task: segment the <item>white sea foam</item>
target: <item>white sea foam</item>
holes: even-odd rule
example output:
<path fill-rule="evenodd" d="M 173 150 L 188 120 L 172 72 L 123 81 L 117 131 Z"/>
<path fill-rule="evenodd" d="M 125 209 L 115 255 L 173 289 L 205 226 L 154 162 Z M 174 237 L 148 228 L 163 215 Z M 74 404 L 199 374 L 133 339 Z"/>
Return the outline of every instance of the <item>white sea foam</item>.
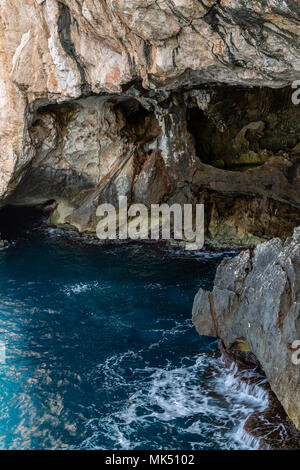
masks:
<path fill-rule="evenodd" d="M 94 419 L 88 424 L 96 430 L 83 444 L 83 448 L 94 448 L 101 434 L 100 441 L 107 440 L 112 448 L 128 449 L 147 448 L 147 432 L 151 437 L 152 444 L 156 437 L 153 434 L 153 425 L 157 432 L 156 449 L 165 449 L 165 441 L 160 434 L 169 433 L 168 441 L 172 447 L 172 436 L 177 434 L 177 440 L 174 438 L 175 449 L 179 432 L 187 448 L 198 449 L 216 448 L 223 449 L 258 449 L 258 441 L 247 435 L 243 429 L 244 422 L 252 412 L 264 410 L 268 402 L 267 393 L 258 385 L 249 385 L 238 380 L 236 367 L 226 370 L 220 361 L 206 354 L 200 354 L 194 358 L 183 358 L 180 365 L 175 367 L 170 364 L 164 368 L 149 367 L 144 363 L 142 368 L 134 369 L 131 382 L 125 381 L 122 371 L 128 359 L 138 361 L 142 359 L 145 349 L 137 352 L 131 351 L 108 358 L 104 364 L 98 366 L 98 373 L 102 373 L 104 382 L 112 387 L 119 386 L 133 391 L 119 411 L 101 417 L 97 426 Z M 142 442 L 141 433 L 146 437 Z"/>
<path fill-rule="evenodd" d="M 239 371 L 236 365 L 232 364 L 226 375 L 225 382 L 225 388 L 229 393 L 233 393 L 239 402 L 248 403 L 249 409 L 246 408 L 245 419 L 241 421 L 233 436 L 234 439 L 242 448 L 255 450 L 259 448 L 259 440 L 247 433 L 244 429 L 244 425 L 249 415 L 256 411 L 262 411 L 266 409 L 268 405 L 268 393 L 264 386 L 267 381 L 265 377 L 260 376 L 255 370 L 248 369 L 241 371 Z M 221 386 L 220 382 L 223 378 L 219 378 L 218 386 L 223 388 L 223 383 Z"/>
<path fill-rule="evenodd" d="M 260 445 L 260 441 L 256 438 L 245 431 L 244 426 L 244 422 L 242 422 L 237 431 L 235 437 L 236 441 L 241 443 L 241 447 L 245 449 L 254 450 L 259 450 Z"/>
<path fill-rule="evenodd" d="M 108 288 L 108 286 L 103 285 L 97 281 L 90 281 L 92 282 L 85 283 L 81 282 L 64 286 L 62 290 L 68 296 L 74 295 L 94 290 L 96 290 Z"/>
<path fill-rule="evenodd" d="M 237 366 L 233 364 L 229 370 L 225 382 L 225 386 L 229 389 L 238 393 L 241 397 L 245 396 L 258 402 L 264 410 L 268 404 L 268 393 L 263 386 L 263 385 L 267 383 L 267 379 L 261 376 L 253 370 L 247 369 L 239 372 Z M 255 383 L 251 383 L 251 379 L 255 379 Z"/>

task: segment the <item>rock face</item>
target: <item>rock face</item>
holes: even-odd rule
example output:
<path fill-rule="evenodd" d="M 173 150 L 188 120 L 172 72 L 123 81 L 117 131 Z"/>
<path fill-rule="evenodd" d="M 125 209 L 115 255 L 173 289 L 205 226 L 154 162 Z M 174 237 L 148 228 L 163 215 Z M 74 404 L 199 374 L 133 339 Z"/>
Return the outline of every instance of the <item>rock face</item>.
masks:
<path fill-rule="evenodd" d="M 127 195 L 130 202 L 158 203 L 163 202 L 194 203 L 205 202 L 207 239 L 216 244 L 250 245 L 277 236 L 286 237 L 300 221 L 300 148 L 300 109 L 291 102 L 291 83 L 300 77 L 300 29 L 298 1 L 194 0 L 86 0 L 79 2 L 75 0 L 0 0 L 0 204 L 43 204 L 55 201 L 58 205 L 51 221 L 75 226 L 81 231 L 95 231 L 97 205 L 102 202 L 114 202 L 121 195 Z"/>
<path fill-rule="evenodd" d="M 254 354 L 260 363 L 268 379 L 272 389 L 297 428 L 300 429 L 300 365 L 296 365 L 299 355 L 293 343 L 300 339 L 300 227 L 297 227 L 292 237 L 283 242 L 276 238 L 257 247 L 252 255 L 248 249 L 233 259 L 225 259 L 218 268 L 213 291 L 209 292 L 200 289 L 195 298 L 193 309 L 193 322 L 198 332 L 203 335 L 216 336 L 222 339 L 227 349 L 250 351 Z"/>

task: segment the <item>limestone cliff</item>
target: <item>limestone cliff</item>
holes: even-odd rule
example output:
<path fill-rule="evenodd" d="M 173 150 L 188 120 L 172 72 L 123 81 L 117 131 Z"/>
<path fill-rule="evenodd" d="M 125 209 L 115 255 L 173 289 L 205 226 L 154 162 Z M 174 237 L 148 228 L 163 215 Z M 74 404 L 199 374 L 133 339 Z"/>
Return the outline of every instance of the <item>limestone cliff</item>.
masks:
<path fill-rule="evenodd" d="M 132 202 L 151 202 L 206 203 L 206 238 L 217 244 L 254 244 L 275 236 L 286 237 L 300 221 L 299 169 L 300 111 L 291 101 L 291 82 L 300 78 L 299 2 L 295 0 L 156 0 L 13 0 L 0 0 L 0 204 L 43 204 L 55 201 L 57 208 L 51 220 L 77 227 L 81 231 L 95 231 L 95 209 L 100 202 L 116 200 L 119 195 L 127 195 Z"/>
<path fill-rule="evenodd" d="M 218 268 L 213 291 L 209 292 L 200 289 L 195 298 L 193 309 L 193 321 L 198 332 L 202 335 L 217 336 L 222 339 L 227 349 L 250 351 L 256 356 L 264 371 L 275 394 L 294 423 L 300 430 L 300 372 L 298 343 L 293 343 L 300 340 L 300 227 L 295 229 L 293 237 L 283 242 L 278 238 L 257 246 L 253 254 L 248 249 L 233 259 L 225 259 Z"/>

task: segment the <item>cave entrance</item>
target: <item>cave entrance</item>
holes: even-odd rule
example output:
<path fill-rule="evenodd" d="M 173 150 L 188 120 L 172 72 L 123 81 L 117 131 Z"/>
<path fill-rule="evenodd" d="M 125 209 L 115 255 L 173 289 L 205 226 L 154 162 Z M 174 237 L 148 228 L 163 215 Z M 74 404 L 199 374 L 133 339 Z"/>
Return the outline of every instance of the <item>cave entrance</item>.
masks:
<path fill-rule="evenodd" d="M 187 122 L 187 126 L 188 130 L 193 137 L 194 138 L 196 155 L 199 157 L 202 162 L 210 164 L 215 160 L 222 156 L 217 153 L 213 147 L 213 136 L 217 131 L 217 129 L 213 122 L 207 117 L 201 109 L 197 108 L 192 108 L 188 110 Z"/>
<path fill-rule="evenodd" d="M 8 205 L 0 209 L 0 239 L 11 241 L 30 232 L 34 229 L 40 227 L 47 219 L 49 215 L 48 208 L 56 202 L 54 201 L 48 201 L 47 203 L 36 206 L 20 206 Z"/>
<path fill-rule="evenodd" d="M 239 156 L 234 148 L 234 140 L 238 134 L 239 130 L 237 123 L 231 121 L 230 124 L 226 124 L 222 118 L 218 115 L 207 116 L 200 108 L 193 107 L 187 110 L 187 129 L 193 137 L 195 146 L 195 153 L 202 162 L 218 168 L 227 169 L 241 169 L 245 166 L 238 162 Z M 249 149 L 245 146 L 245 151 Z"/>
<path fill-rule="evenodd" d="M 151 115 L 151 112 L 149 111 L 140 104 L 140 102 L 133 98 L 121 98 L 115 106 L 115 110 L 121 111 L 126 118 L 127 125 L 135 126 L 144 121 L 147 116 Z"/>
<path fill-rule="evenodd" d="M 195 152 L 202 162 L 220 168 L 232 170 L 243 170 L 264 164 L 270 157 L 286 153 L 291 156 L 298 150 L 300 139 L 300 108 L 293 105 L 291 95 L 292 91 L 289 87 L 281 89 L 257 88 L 252 89 L 233 87 L 221 87 L 211 91 L 211 100 L 204 113 L 194 102 L 187 110 L 187 129 L 194 138 Z"/>
<path fill-rule="evenodd" d="M 145 152 L 149 151 L 149 146 L 161 133 L 161 129 L 157 120 L 152 110 L 149 110 L 142 106 L 140 102 L 133 98 L 121 98 L 114 107 L 116 112 L 120 112 L 123 116 L 124 120 L 126 124 L 122 131 L 129 137 L 129 139 L 134 141 L 137 146 L 139 151 Z"/>

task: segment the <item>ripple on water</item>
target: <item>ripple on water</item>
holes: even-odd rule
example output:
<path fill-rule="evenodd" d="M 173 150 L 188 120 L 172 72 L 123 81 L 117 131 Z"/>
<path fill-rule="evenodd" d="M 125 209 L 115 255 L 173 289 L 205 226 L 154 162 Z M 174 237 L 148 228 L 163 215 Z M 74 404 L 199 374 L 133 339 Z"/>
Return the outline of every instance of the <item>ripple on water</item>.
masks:
<path fill-rule="evenodd" d="M 242 425 L 249 414 L 265 407 L 265 397 L 256 395 L 256 390 L 238 388 L 234 371 L 226 371 L 216 357 L 205 352 L 215 350 L 217 344 L 213 339 L 197 336 L 190 319 L 193 298 L 199 287 L 211 288 L 216 268 L 224 254 L 208 255 L 170 254 L 150 247 L 128 246 L 109 248 L 71 246 L 53 232 L 50 238 L 21 239 L 13 248 L 0 253 L 0 337 L 6 340 L 6 363 L 0 365 L 0 447 L 10 449 L 82 448 L 117 449 L 224 449 L 253 447 L 241 434 Z"/>
<path fill-rule="evenodd" d="M 215 448 L 224 449 L 239 449 L 243 448 L 254 449 L 258 447 L 258 442 L 243 431 L 243 425 L 248 416 L 255 411 L 261 411 L 266 408 L 268 402 L 267 393 L 258 386 L 248 386 L 240 382 L 235 367 L 227 371 L 220 360 L 205 353 L 192 357 L 182 358 L 180 367 L 174 367 L 170 364 L 164 368 L 155 368 L 147 366 L 135 369 L 130 382 L 124 380 L 123 371 L 129 358 L 137 362 L 141 361 L 144 352 L 129 351 L 124 355 L 110 357 L 105 364 L 98 366 L 97 374 L 93 374 L 93 379 L 98 373 L 108 387 L 128 387 L 134 389 L 124 404 L 116 411 L 100 417 L 101 423 L 96 419 L 90 420 L 88 424 L 92 434 L 82 444 L 82 448 L 101 448 L 98 443 L 106 441 L 108 447 L 123 449 L 142 449 L 146 448 L 155 449 L 177 448 L 179 437 L 189 443 L 188 448 L 196 450 Z"/>

